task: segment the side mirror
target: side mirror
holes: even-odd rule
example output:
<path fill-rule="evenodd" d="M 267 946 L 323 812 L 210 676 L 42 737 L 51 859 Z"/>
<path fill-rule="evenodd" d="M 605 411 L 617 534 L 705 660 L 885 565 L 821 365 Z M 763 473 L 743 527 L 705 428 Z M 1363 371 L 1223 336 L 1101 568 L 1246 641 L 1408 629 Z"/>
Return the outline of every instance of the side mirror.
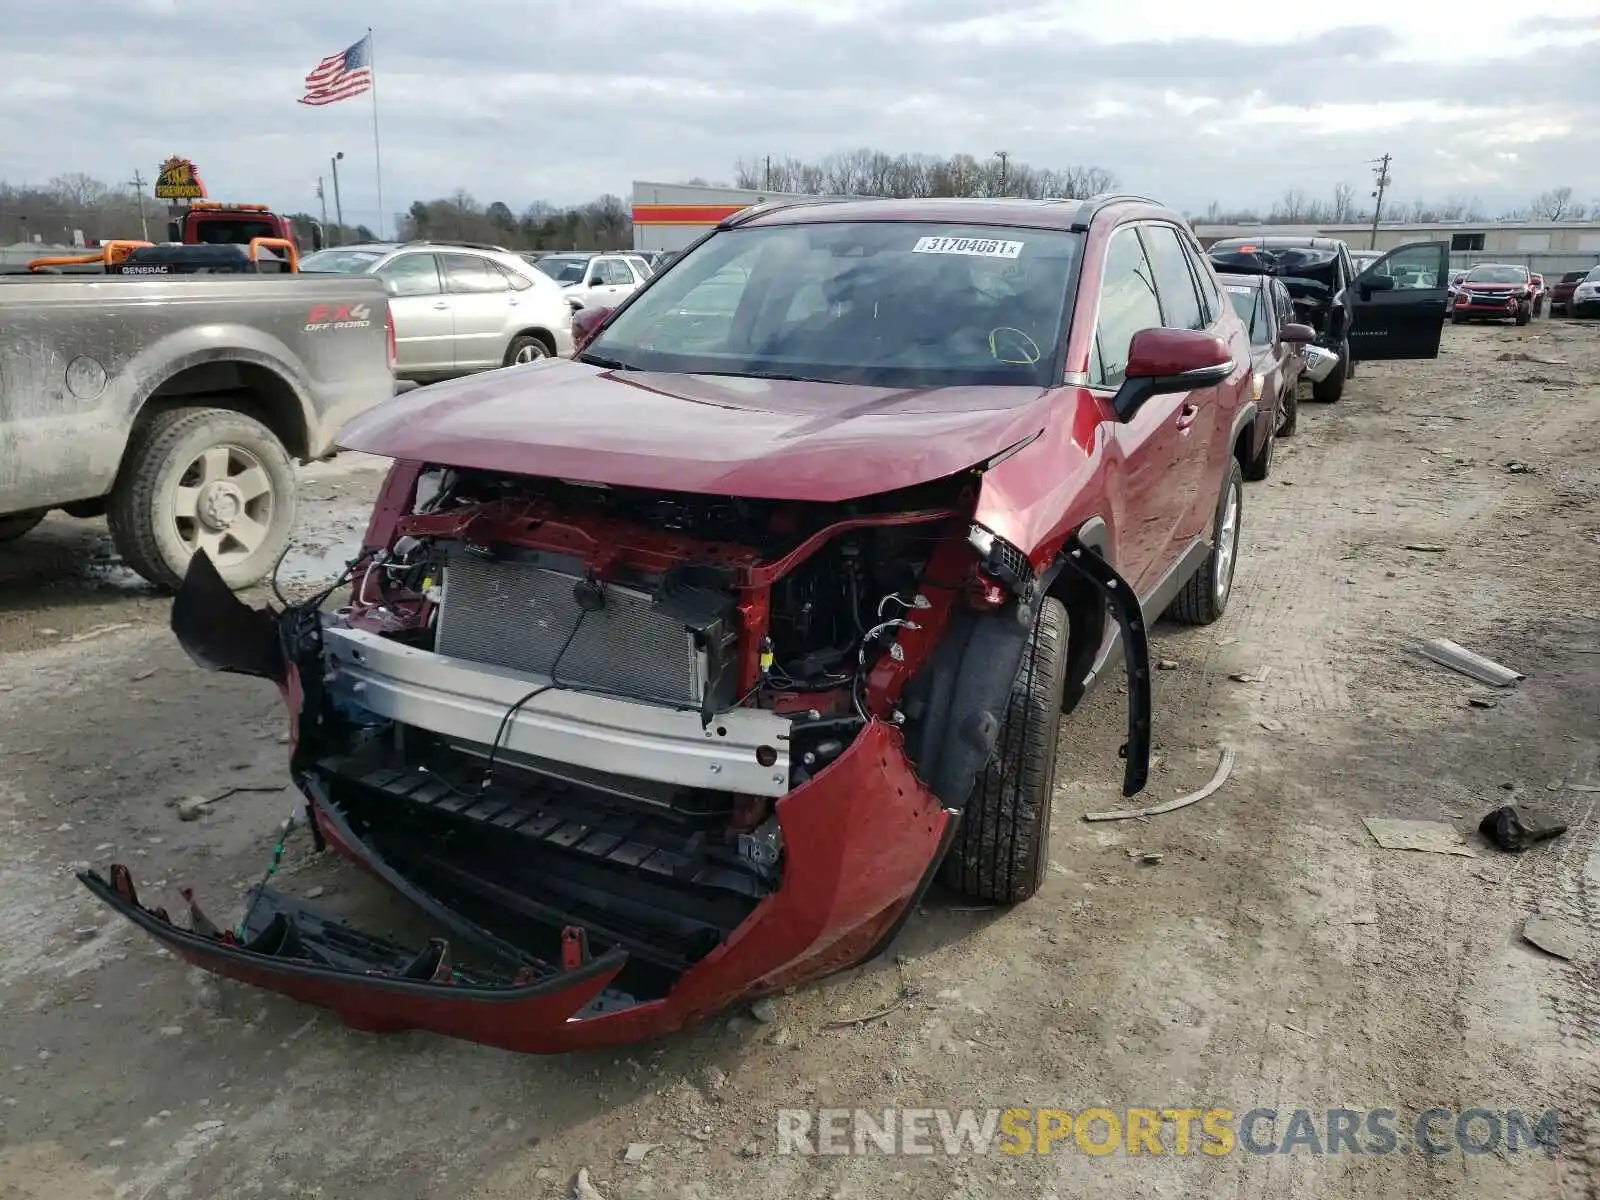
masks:
<path fill-rule="evenodd" d="M 182 230 L 180 222 L 175 220 L 169 222 L 167 226 L 167 241 L 173 243 L 180 243 L 182 240 Z"/>
<path fill-rule="evenodd" d="M 1393 277 L 1384 275 L 1373 275 L 1371 276 L 1363 276 L 1360 280 L 1361 291 L 1364 298 L 1374 292 L 1379 292 L 1395 290 L 1396 282 Z"/>
<path fill-rule="evenodd" d="M 1125 379 L 1112 402 L 1117 418 L 1125 423 L 1153 396 L 1210 388 L 1224 382 L 1236 368 L 1227 345 L 1220 339 L 1206 332 L 1183 329 L 1151 328 L 1137 332 L 1131 340 Z"/>
<path fill-rule="evenodd" d="M 1283 326 L 1280 331 L 1280 339 L 1286 343 L 1300 345 L 1311 343 L 1315 340 L 1315 332 L 1310 326 L 1299 323 L 1291 323 Z"/>
<path fill-rule="evenodd" d="M 324 233 L 323 228 L 320 223 L 314 223 L 311 227 L 311 239 L 314 251 L 321 251 L 324 247 Z"/>
<path fill-rule="evenodd" d="M 573 332 L 574 354 L 580 353 L 599 333 L 615 311 L 614 307 L 581 308 L 573 317 Z"/>

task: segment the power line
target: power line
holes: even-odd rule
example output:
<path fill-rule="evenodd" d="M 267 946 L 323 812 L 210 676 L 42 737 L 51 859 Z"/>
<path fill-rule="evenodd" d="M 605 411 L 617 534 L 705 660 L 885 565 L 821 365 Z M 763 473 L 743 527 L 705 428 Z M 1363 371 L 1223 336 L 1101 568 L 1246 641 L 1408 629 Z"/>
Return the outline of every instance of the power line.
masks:
<path fill-rule="evenodd" d="M 143 178 L 140 171 L 136 169 L 131 185 L 134 190 L 140 216 L 142 241 L 149 241 L 144 199 L 144 190 L 146 182 Z"/>

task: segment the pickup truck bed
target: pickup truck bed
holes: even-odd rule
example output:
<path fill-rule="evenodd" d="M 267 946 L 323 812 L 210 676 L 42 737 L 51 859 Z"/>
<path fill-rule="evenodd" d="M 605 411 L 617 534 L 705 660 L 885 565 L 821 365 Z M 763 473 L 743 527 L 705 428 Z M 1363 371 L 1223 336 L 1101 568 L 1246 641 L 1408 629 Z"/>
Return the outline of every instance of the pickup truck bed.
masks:
<path fill-rule="evenodd" d="M 293 460 L 311 461 L 331 454 L 338 431 L 349 418 L 393 395 L 393 363 L 386 295 L 377 279 L 286 276 L 211 276 L 85 279 L 62 275 L 0 278 L 0 455 L 0 542 L 22 535 L 55 507 L 84 518 L 106 514 L 117 549 L 129 566 L 158 585 L 177 586 L 195 549 L 204 547 L 233 587 L 265 578 L 288 542 L 296 511 Z"/>

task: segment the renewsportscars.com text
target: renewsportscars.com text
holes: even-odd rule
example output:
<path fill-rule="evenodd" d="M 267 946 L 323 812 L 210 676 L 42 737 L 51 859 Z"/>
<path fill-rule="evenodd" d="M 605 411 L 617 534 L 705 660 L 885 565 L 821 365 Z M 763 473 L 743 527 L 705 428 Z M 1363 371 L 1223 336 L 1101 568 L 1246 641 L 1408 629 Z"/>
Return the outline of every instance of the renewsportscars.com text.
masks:
<path fill-rule="evenodd" d="M 1219 1107 L 1088 1108 L 1079 1110 L 1013 1107 L 1002 1109 L 780 1109 L 776 1121 L 777 1153 L 807 1155 L 1023 1155 L 1073 1152 L 1091 1155 L 1356 1155 L 1418 1154 L 1428 1156 L 1530 1153 L 1553 1157 L 1560 1152 L 1560 1113 L 1436 1107 L 1405 1115 L 1393 1109 L 1251 1109 L 1242 1113 Z"/>

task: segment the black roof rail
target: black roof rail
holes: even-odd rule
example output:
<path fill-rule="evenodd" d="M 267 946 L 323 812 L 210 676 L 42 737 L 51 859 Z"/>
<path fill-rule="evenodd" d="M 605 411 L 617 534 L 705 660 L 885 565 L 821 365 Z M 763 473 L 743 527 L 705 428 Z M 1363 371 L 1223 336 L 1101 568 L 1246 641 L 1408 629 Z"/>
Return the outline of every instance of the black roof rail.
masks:
<path fill-rule="evenodd" d="M 849 203 L 861 200 L 880 199 L 876 197 L 854 197 L 809 196 L 805 197 L 787 197 L 764 201 L 741 210 L 723 219 L 716 228 L 731 229 L 767 213 L 792 207 Z"/>
<path fill-rule="evenodd" d="M 1087 230 L 1095 215 L 1105 208 L 1117 203 L 1139 203 L 1162 207 L 1168 207 L 1157 200 L 1140 194 L 1130 193 L 1108 192 L 1081 199 L 1079 210 L 1072 221 L 1072 229 L 1077 232 L 1083 232 Z"/>

